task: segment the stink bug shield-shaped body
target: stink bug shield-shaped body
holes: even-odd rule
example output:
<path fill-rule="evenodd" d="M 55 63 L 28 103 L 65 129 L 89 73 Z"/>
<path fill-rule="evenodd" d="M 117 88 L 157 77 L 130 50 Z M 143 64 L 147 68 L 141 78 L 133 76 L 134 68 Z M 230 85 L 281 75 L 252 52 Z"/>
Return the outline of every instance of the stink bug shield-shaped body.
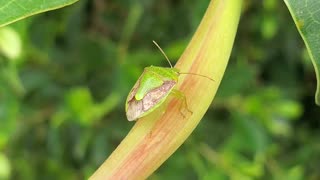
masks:
<path fill-rule="evenodd" d="M 151 112 L 162 104 L 178 82 L 179 70 L 175 68 L 167 68 L 161 67 L 152 66 L 144 68 L 144 71 L 130 92 L 126 101 L 126 113 L 128 121 L 132 121 L 144 116 L 145 116 Z"/>
<path fill-rule="evenodd" d="M 172 91 L 177 97 L 182 98 L 184 105 L 187 106 L 186 99 L 183 93 L 177 90 L 173 89 L 178 82 L 178 78 L 180 74 L 188 74 L 202 76 L 214 81 L 214 80 L 206 76 L 201 75 L 192 73 L 180 73 L 178 68 L 173 68 L 169 60 L 166 55 L 157 43 L 153 41 L 163 54 L 171 67 L 169 68 L 153 66 L 147 67 L 144 70 L 144 71 L 130 92 L 127 98 L 125 107 L 127 119 L 130 121 L 132 121 L 147 115 L 153 111 L 161 105 Z M 191 111 L 186 107 L 189 112 Z"/>

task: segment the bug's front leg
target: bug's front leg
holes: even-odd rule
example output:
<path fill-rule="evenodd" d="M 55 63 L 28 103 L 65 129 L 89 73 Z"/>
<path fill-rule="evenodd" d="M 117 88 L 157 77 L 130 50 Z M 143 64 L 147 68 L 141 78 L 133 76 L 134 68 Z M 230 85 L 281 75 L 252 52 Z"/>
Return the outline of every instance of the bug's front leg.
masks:
<path fill-rule="evenodd" d="M 187 99 L 184 93 L 178 90 L 174 89 L 173 89 L 171 93 L 172 93 L 172 95 L 178 98 L 180 98 L 178 99 L 183 101 L 180 103 L 180 107 L 179 108 L 182 115 L 182 116 L 186 117 L 187 116 L 183 113 L 182 109 L 185 108 L 190 114 L 194 114 L 193 113 L 189 108 L 187 103 Z"/>

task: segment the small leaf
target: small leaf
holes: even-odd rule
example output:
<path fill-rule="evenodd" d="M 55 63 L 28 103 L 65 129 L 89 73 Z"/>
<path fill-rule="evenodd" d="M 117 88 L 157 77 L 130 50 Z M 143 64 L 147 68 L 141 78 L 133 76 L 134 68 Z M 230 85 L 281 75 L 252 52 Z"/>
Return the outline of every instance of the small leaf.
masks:
<path fill-rule="evenodd" d="M 0 152 L 0 179 L 9 179 L 10 175 L 11 168 L 10 163 L 8 159 L 5 155 L 6 154 L 4 154 Z"/>
<path fill-rule="evenodd" d="M 89 89 L 80 87 L 78 88 L 72 89 L 66 96 L 66 103 L 68 107 L 72 113 L 79 121 L 79 123 L 85 124 L 90 123 L 90 121 L 92 117 L 92 110 L 94 106 L 94 103 L 90 92 Z"/>
<path fill-rule="evenodd" d="M 315 99 L 317 104 L 320 105 L 320 76 L 319 72 L 320 68 L 320 35 L 319 37 L 320 31 L 320 0 L 284 0 L 291 14 L 300 33 L 305 43 L 312 61 L 315 68 L 318 83 L 317 86 L 316 96 Z"/>
<path fill-rule="evenodd" d="M 71 4 L 77 1 L 78 0 L 53 0 L 55 1 L 47 0 L 34 0 L 30 1 L 10 0 L 0 0 L 0 27 L 16 21 L 32 15 L 51 10 L 60 8 Z"/>
<path fill-rule="evenodd" d="M 8 58 L 12 60 L 17 58 L 19 57 L 21 53 L 21 49 L 22 45 L 21 39 L 19 35 L 13 28 L 9 27 L 2 27 L 4 28 L 0 28 L 0 52 Z"/>

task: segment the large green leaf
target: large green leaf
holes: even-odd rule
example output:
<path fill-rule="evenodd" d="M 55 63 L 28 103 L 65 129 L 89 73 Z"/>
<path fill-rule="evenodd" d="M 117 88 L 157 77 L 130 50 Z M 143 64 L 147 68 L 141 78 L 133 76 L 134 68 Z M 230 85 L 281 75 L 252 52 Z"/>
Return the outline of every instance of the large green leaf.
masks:
<path fill-rule="evenodd" d="M 79 0 L 0 0 L 0 27 L 16 21 L 35 14 L 63 7 L 64 6 L 71 4 Z"/>
<path fill-rule="evenodd" d="M 312 61 L 315 68 L 318 83 L 317 86 L 316 96 L 315 99 L 317 104 L 320 105 L 320 76 L 319 72 L 320 68 L 320 10 L 320 0 L 284 0 L 291 14 L 300 33 L 305 43 Z"/>

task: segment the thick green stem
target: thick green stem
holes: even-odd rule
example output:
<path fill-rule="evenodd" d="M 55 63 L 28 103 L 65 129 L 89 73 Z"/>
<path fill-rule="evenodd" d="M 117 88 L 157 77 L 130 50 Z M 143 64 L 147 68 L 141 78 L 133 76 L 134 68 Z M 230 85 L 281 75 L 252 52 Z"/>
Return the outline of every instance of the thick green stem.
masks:
<path fill-rule="evenodd" d="M 163 106 L 144 118 L 139 119 L 126 137 L 111 155 L 92 176 L 91 179 L 142 179 L 147 177 L 152 173 L 182 144 L 195 128 L 202 118 L 212 101 L 215 95 L 226 68 L 233 44 L 241 11 L 241 0 L 214 0 L 210 4 L 203 19 L 191 41 L 175 67 L 181 70 L 181 72 L 189 72 L 204 75 L 213 78 L 214 82 L 202 77 L 187 75 L 180 76 L 177 89 L 183 92 L 186 96 L 189 108 L 193 113 L 186 116 L 182 116 L 179 99 L 174 98 L 169 98 Z"/>

